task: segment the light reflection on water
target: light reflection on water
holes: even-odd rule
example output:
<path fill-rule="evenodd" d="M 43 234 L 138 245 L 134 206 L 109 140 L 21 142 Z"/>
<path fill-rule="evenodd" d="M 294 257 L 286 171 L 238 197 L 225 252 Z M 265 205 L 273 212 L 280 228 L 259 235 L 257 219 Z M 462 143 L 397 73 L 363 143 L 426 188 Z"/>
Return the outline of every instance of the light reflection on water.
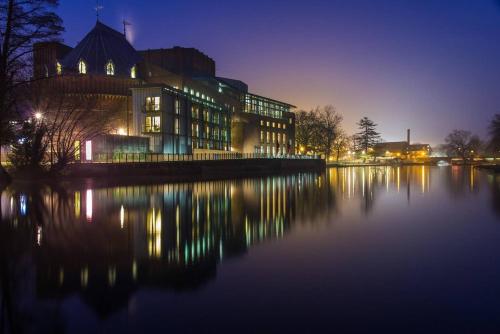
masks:
<path fill-rule="evenodd" d="M 12 315 L 6 326 L 27 326 L 26 317 L 35 317 L 36 326 L 61 326 L 65 312 L 54 314 L 54 306 L 48 302 L 60 303 L 76 296 L 82 300 L 86 308 L 103 320 L 131 305 L 135 293 L 152 288 L 164 291 L 181 291 L 188 296 L 193 289 L 202 291 L 218 278 L 218 267 L 228 259 L 239 259 L 256 245 L 280 239 L 286 245 L 287 235 L 297 233 L 299 227 L 342 225 L 346 222 L 369 220 L 386 215 L 390 217 L 403 210 L 399 218 L 415 217 L 423 210 L 447 210 L 442 216 L 452 218 L 455 203 L 465 200 L 469 203 L 488 201 L 488 212 L 497 213 L 487 219 L 498 219 L 500 203 L 499 177 L 483 173 L 470 168 L 409 167 L 376 167 L 329 169 L 325 174 L 302 174 L 242 180 L 132 186 L 102 187 L 29 188 L 17 187 L 7 189 L 1 194 L 2 289 L 9 285 L 11 294 L 1 293 L 5 302 L 1 312 Z M 245 275 L 250 276 L 260 269 L 254 265 Z M 52 320 L 35 316 L 49 311 Z M 19 282 L 30 289 L 18 289 Z M 260 264 L 267 269 L 265 256 Z M 260 305 L 257 299 L 246 302 Z M 292 255 L 298 249 L 289 249 Z"/>

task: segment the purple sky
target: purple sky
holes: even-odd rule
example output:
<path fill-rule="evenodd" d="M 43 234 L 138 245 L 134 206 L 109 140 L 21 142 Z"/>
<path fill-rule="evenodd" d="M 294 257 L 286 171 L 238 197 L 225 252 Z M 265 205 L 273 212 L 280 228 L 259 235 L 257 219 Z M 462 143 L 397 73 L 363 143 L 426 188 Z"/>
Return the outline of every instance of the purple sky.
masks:
<path fill-rule="evenodd" d="M 412 128 L 412 141 L 440 143 L 450 130 L 463 127 L 484 136 L 489 119 L 496 113 L 500 113 L 500 0 L 312 0 L 304 1 L 282 0 L 227 1 L 185 0 L 103 0 L 102 22 L 121 31 L 123 17 L 134 25 L 130 27 L 133 46 L 139 49 L 178 46 L 196 47 L 216 61 L 218 75 L 240 79 L 248 84 L 252 92 L 288 102 L 304 109 L 320 105 L 332 104 L 344 115 L 346 131 L 355 132 L 355 122 L 364 115 L 376 121 L 385 140 L 405 139 L 406 128 Z M 95 23 L 94 0 L 61 0 L 59 11 L 67 30 L 63 37 L 67 44 L 74 46 Z"/>

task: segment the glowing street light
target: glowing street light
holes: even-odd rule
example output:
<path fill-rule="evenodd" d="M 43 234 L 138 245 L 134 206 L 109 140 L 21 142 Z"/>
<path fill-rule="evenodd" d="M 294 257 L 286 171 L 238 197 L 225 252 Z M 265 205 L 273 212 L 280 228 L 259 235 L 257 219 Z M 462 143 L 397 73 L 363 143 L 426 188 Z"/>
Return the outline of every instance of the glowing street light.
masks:
<path fill-rule="evenodd" d="M 34 116 L 36 120 L 41 120 L 43 118 L 43 114 L 40 112 L 35 112 Z"/>

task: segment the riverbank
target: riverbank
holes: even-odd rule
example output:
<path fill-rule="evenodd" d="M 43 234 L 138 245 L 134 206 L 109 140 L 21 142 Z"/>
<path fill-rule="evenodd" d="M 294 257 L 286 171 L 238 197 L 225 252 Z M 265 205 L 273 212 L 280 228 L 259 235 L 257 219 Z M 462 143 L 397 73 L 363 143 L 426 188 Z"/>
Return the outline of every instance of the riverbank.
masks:
<path fill-rule="evenodd" d="M 36 177 L 32 178 L 24 176 L 20 177 L 14 176 L 14 182 L 43 182 L 76 181 L 84 179 L 94 179 L 98 182 L 146 182 L 173 181 L 177 182 L 210 180 L 261 176 L 278 175 L 301 172 L 322 172 L 325 168 L 325 161 L 318 159 L 243 159 L 209 160 L 157 162 L 105 163 L 81 163 L 70 165 L 64 175 L 58 176 Z"/>

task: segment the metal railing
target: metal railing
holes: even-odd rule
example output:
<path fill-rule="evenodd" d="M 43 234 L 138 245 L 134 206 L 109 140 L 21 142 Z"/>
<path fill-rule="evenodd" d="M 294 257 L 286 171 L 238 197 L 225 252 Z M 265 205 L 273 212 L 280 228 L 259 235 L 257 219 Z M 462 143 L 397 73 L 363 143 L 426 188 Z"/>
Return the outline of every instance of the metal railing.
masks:
<path fill-rule="evenodd" d="M 106 153 L 94 154 L 93 159 L 91 160 L 85 160 L 82 156 L 80 163 L 148 163 L 171 162 L 194 161 L 232 160 L 239 159 L 302 159 L 311 160 L 320 159 L 320 156 L 300 155 L 295 155 L 283 154 L 277 155 L 261 153 L 231 153 L 206 153 L 184 154 L 172 154 L 150 153 Z"/>

